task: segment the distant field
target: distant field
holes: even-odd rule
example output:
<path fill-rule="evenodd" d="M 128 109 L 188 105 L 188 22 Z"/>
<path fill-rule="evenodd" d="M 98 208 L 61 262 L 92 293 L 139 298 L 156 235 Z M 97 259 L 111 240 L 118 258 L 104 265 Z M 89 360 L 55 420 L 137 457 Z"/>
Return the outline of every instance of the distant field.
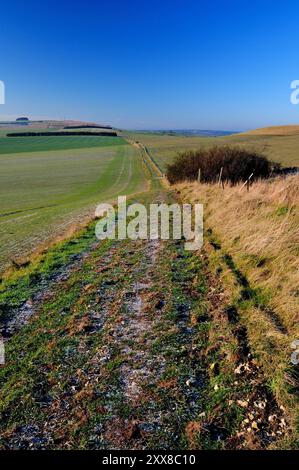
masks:
<path fill-rule="evenodd" d="M 13 258 L 25 256 L 41 244 L 45 244 L 66 232 L 93 212 L 97 203 L 104 201 L 115 200 L 118 194 L 130 194 L 142 191 L 146 188 L 146 179 L 139 152 L 122 139 L 97 137 L 69 138 L 50 137 L 51 151 L 42 151 L 50 146 L 47 138 L 33 139 L 39 141 L 29 144 L 31 151 L 24 153 L 24 148 L 28 149 L 24 143 L 14 143 L 17 138 L 0 140 L 0 271 Z M 61 145 L 60 150 L 53 150 L 53 142 L 55 147 Z M 86 148 L 69 149 L 73 145 Z M 4 142 L 6 153 L 4 153 L 2 140 L 9 141 Z M 31 139 L 23 138 L 22 141 Z"/>
<path fill-rule="evenodd" d="M 248 148 L 257 150 L 268 156 L 271 160 L 279 162 L 285 166 L 299 166 L 299 134 L 291 135 L 238 134 L 222 137 L 197 137 L 181 136 L 161 135 L 153 133 L 130 133 L 131 137 L 147 146 L 149 150 L 156 159 L 162 170 L 165 171 L 167 163 L 171 163 L 178 152 L 202 147 L 206 148 L 216 144 L 219 145 L 228 144 L 245 146 Z"/>
<path fill-rule="evenodd" d="M 34 152 L 71 149 L 82 148 L 103 147 L 119 145 L 123 145 L 127 143 L 122 138 L 118 137 L 78 136 L 57 136 L 21 137 L 2 137 L 0 139 L 0 154 L 17 153 L 22 152 Z"/>

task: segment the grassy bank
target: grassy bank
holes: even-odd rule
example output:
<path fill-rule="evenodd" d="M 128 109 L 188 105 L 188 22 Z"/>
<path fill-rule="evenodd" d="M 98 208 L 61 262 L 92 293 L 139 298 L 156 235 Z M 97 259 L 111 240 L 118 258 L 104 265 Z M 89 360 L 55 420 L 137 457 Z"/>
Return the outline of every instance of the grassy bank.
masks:
<path fill-rule="evenodd" d="M 271 182 L 256 182 L 249 191 L 241 190 L 239 186 L 222 189 L 215 185 L 201 185 L 197 183 L 181 184 L 176 187 L 183 201 L 200 202 L 204 204 L 204 211 L 207 249 L 209 253 L 210 263 L 215 273 L 226 288 L 230 301 L 230 309 L 229 314 L 233 320 L 238 318 L 246 326 L 248 333 L 248 340 L 257 359 L 262 366 L 268 380 L 268 384 L 281 404 L 287 407 L 293 428 L 296 428 L 298 416 L 298 405 L 296 394 L 298 387 L 298 369 L 290 364 L 290 358 L 292 351 L 291 342 L 299 338 L 298 317 L 298 293 L 299 277 L 298 270 L 299 180 L 298 176 Z"/>

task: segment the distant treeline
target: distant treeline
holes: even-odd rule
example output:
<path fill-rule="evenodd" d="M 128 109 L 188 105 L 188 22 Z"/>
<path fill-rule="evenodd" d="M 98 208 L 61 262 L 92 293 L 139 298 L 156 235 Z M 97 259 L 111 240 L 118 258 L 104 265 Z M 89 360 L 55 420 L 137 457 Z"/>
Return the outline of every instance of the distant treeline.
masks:
<path fill-rule="evenodd" d="M 201 149 L 194 151 L 187 151 L 179 154 L 173 163 L 167 166 L 167 177 L 171 184 L 186 180 L 190 181 L 200 179 L 200 181 L 206 183 L 215 183 L 221 178 L 222 181 L 226 181 L 233 185 L 246 180 L 252 175 L 254 179 L 267 178 L 280 171 L 280 165 L 269 161 L 266 156 L 258 154 L 257 152 L 239 147 L 223 146 L 215 146 L 207 150 Z"/>
<path fill-rule="evenodd" d="M 17 132 L 9 133 L 8 132 L 7 137 L 25 137 L 46 136 L 100 136 L 113 137 L 117 137 L 117 133 L 115 132 L 104 132 L 106 131 L 98 132 L 81 131 L 75 132 L 59 131 L 49 132 L 51 131 L 47 132 Z"/>
<path fill-rule="evenodd" d="M 112 127 L 107 125 L 106 126 L 96 125 L 68 125 L 70 126 L 65 126 L 64 129 L 78 129 L 91 128 L 108 129 L 112 129 Z"/>

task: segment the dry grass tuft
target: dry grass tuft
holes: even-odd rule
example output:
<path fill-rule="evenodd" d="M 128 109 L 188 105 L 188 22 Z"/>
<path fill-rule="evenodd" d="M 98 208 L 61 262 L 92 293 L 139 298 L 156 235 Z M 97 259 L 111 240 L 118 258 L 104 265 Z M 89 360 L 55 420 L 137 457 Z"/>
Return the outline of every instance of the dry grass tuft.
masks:
<path fill-rule="evenodd" d="M 197 439 L 198 441 L 198 435 L 200 434 L 201 428 L 202 428 L 201 423 L 194 421 L 190 421 L 187 425 L 185 429 L 186 434 L 189 444 L 189 448 L 190 450 L 194 450 L 198 448 Z"/>

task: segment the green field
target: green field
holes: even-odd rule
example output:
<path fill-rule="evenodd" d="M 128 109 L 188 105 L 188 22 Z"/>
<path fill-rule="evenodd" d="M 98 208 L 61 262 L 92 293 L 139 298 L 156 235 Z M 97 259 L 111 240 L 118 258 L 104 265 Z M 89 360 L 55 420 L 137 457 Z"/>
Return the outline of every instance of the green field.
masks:
<path fill-rule="evenodd" d="M 139 152 L 122 139 L 101 137 L 40 138 L 36 139 L 40 142 L 28 143 L 35 151 L 18 153 L 15 138 L 3 138 L 6 153 L 3 153 L 2 138 L 0 142 L 0 267 L 2 269 L 10 264 L 11 260 L 25 257 L 37 247 L 41 245 L 46 245 L 82 222 L 92 215 L 98 202 L 115 200 L 118 194 L 127 195 L 143 191 L 146 187 L 146 176 Z M 57 140 L 61 140 L 61 145 L 68 146 L 66 150 L 56 150 Z M 75 145 L 82 148 L 70 149 L 69 146 Z M 47 152 L 41 150 L 48 146 Z M 53 149 L 49 151 L 49 143 Z"/>
<path fill-rule="evenodd" d="M 145 144 L 163 171 L 166 171 L 166 165 L 172 162 L 177 153 L 181 151 L 202 148 L 207 148 L 214 145 L 223 145 L 228 144 L 246 146 L 247 148 L 254 149 L 264 154 L 274 161 L 279 162 L 285 166 L 295 166 L 299 165 L 299 156 L 298 152 L 299 146 L 299 135 L 259 135 L 239 134 L 222 137 L 205 137 L 174 135 L 163 135 L 156 133 L 136 133 L 130 133 L 131 138 L 134 138 Z"/>
<path fill-rule="evenodd" d="M 131 146 L 121 137 L 76 136 L 30 137 L 11 138 L 5 137 L 6 130 L 0 129 L 0 270 L 10 265 L 12 259 L 26 258 L 33 250 L 62 236 L 90 217 L 99 202 L 115 199 L 119 193 L 127 195 L 145 190 L 146 186 L 146 176 L 139 151 Z M 299 160 L 297 150 L 299 146 L 299 135 L 237 135 L 213 138 L 209 137 L 189 137 L 177 135 L 163 135 L 156 133 L 127 132 L 122 134 L 141 142 L 145 145 L 160 168 L 165 172 L 167 164 L 171 162 L 179 151 L 220 144 L 238 144 L 258 150 L 286 166 L 299 164 Z"/>
<path fill-rule="evenodd" d="M 34 152 L 53 150 L 63 150 L 81 148 L 105 147 L 109 146 L 122 145 L 127 144 L 122 138 L 118 137 L 84 136 L 48 136 L 26 137 L 4 137 L 0 137 L 0 154 Z"/>

